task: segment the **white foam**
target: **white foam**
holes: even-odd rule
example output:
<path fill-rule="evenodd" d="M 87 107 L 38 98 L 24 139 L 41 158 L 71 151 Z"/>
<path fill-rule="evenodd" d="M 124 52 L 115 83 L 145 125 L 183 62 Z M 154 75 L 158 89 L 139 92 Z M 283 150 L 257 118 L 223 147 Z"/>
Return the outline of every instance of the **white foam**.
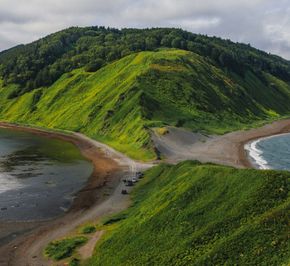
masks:
<path fill-rule="evenodd" d="M 244 146 L 245 150 L 247 150 L 250 157 L 254 160 L 255 164 L 257 164 L 260 170 L 261 169 L 272 169 L 268 164 L 268 163 L 263 157 L 263 151 L 257 148 L 257 144 L 261 141 L 267 139 L 284 136 L 286 135 L 290 135 L 289 133 L 281 133 L 283 134 L 272 135 L 267 137 L 261 138 L 252 142 L 248 143 Z"/>
<path fill-rule="evenodd" d="M 0 173 L 0 194 L 1 194 L 10 190 L 14 190 L 23 187 L 23 183 L 22 185 L 15 177 L 8 176 L 10 175 L 4 173 Z"/>
<path fill-rule="evenodd" d="M 250 157 L 254 160 L 255 164 L 257 164 L 260 170 L 261 169 L 271 169 L 271 168 L 268 164 L 268 163 L 263 157 L 263 151 L 257 148 L 257 144 L 264 139 L 260 139 L 249 143 L 245 145 L 245 149 L 247 150 Z"/>

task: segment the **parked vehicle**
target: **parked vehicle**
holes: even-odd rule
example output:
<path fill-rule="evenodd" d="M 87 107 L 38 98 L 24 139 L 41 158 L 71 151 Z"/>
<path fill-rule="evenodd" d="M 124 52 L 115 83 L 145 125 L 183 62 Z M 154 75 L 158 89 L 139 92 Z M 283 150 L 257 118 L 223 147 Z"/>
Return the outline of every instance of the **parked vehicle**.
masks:
<path fill-rule="evenodd" d="M 136 175 L 137 178 L 143 178 L 144 177 L 144 173 L 140 172 L 137 172 Z"/>
<path fill-rule="evenodd" d="M 131 181 L 133 180 L 127 180 L 126 186 L 128 186 L 129 187 L 134 185 L 135 184 Z"/>
<path fill-rule="evenodd" d="M 128 194 L 127 190 L 123 189 L 121 192 L 121 194 L 125 195 Z"/>

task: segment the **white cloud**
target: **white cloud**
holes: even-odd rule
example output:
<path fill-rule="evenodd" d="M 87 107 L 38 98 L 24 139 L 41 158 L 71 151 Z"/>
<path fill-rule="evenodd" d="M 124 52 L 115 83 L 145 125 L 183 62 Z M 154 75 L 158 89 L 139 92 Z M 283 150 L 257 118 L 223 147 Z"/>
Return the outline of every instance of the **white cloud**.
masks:
<path fill-rule="evenodd" d="M 290 59 L 290 28 L 286 25 L 290 25 L 290 4 L 288 0 L 218 0 L 158 0 L 69 0 L 0 0 L 0 50 L 7 48 L 20 43 L 26 43 L 61 29 L 71 26 L 80 26 L 101 25 L 119 27 L 146 27 L 159 26 L 180 27 L 195 32 L 219 36 L 237 41 L 245 42 L 264 50 L 281 55 Z"/>
<path fill-rule="evenodd" d="M 204 18 L 200 17 L 202 18 L 191 19 L 191 18 L 176 20 L 171 21 L 170 23 L 172 26 L 176 26 L 177 25 L 180 27 L 184 29 L 198 33 L 203 33 L 204 31 L 209 29 L 213 27 L 217 27 L 221 22 L 221 19 L 217 17 L 207 18 L 206 17 Z"/>

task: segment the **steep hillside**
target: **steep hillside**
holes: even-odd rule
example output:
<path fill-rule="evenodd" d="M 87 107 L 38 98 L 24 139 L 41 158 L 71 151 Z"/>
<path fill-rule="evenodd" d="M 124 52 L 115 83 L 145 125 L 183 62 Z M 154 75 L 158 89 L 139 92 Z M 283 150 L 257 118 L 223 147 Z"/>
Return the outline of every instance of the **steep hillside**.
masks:
<path fill-rule="evenodd" d="M 101 68 L 95 72 L 87 72 L 83 69 L 78 69 L 64 75 L 56 82 L 52 86 L 39 88 L 15 97 L 10 97 L 19 91 L 19 85 L 2 85 L 0 89 L 0 120 L 82 132 L 94 138 L 105 142 L 135 158 L 142 159 L 151 159 L 155 157 L 154 150 L 150 140 L 150 127 L 166 125 L 182 126 L 194 130 L 201 130 L 212 133 L 219 133 L 251 126 L 262 121 L 276 119 L 284 115 L 290 114 L 290 84 L 266 72 L 257 73 L 248 69 L 241 75 L 218 67 L 210 60 L 195 53 L 182 50 L 166 49 L 153 52 L 142 52 L 130 55 Z"/>
<path fill-rule="evenodd" d="M 122 214 L 107 221 L 109 230 L 97 246 L 93 258 L 85 265 L 288 265 L 290 258 L 288 236 L 289 230 L 288 226 L 290 201 L 289 194 L 289 182 L 290 174 L 286 172 L 242 170 L 212 165 L 200 165 L 194 162 L 184 162 L 175 166 L 161 165 L 150 170 L 146 173 L 145 178 L 133 192 L 133 206 Z"/>
<path fill-rule="evenodd" d="M 159 48 L 175 48 L 194 52 L 202 56 L 206 57 L 219 67 L 241 74 L 250 69 L 258 73 L 262 71 L 272 74 L 284 80 L 290 81 L 290 62 L 279 57 L 271 55 L 253 48 L 249 45 L 235 43 L 215 37 L 194 34 L 181 29 L 167 28 L 137 29 L 124 29 L 120 30 L 112 28 L 99 27 L 85 27 L 84 28 L 74 27 L 52 34 L 44 38 L 27 45 L 20 45 L 16 47 L 0 53 L 0 78 L 2 78 L 5 84 L 11 84 L 15 83 L 21 86 L 19 90 L 10 97 L 15 97 L 42 86 L 49 86 L 54 82 L 63 74 L 75 69 L 85 66 L 87 70 L 94 71 L 106 64 L 130 54 L 142 51 L 154 51 Z"/>
<path fill-rule="evenodd" d="M 0 116 L 2 120 L 23 123 L 27 123 L 44 127 L 64 129 L 83 132 L 90 136 L 104 141 L 135 158 L 152 158 L 153 150 L 150 154 L 149 136 L 148 133 L 144 128 L 144 123 L 140 103 L 141 92 L 135 85 L 137 81 L 136 79 L 142 72 L 148 68 L 146 61 L 151 56 L 146 54 L 133 55 L 123 59 L 104 68 L 95 73 L 88 73 L 81 69 L 64 75 L 55 83 L 51 87 L 38 89 L 13 99 L 9 99 L 9 94 L 13 89 L 2 88 L 0 91 L 2 108 L 0 112 Z"/>

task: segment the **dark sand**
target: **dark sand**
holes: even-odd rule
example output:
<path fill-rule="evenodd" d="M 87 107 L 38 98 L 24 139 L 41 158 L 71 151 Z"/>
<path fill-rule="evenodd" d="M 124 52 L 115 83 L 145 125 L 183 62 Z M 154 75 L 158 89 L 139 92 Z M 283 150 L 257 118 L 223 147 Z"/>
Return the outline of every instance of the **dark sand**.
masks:
<path fill-rule="evenodd" d="M 205 163 L 208 162 L 240 168 L 245 168 L 254 167 L 251 163 L 248 157 L 247 152 L 243 147 L 249 142 L 264 137 L 290 132 L 290 119 L 277 121 L 259 128 L 256 128 L 244 131 L 238 131 L 219 136 L 204 136 L 198 133 L 185 132 L 183 129 L 178 129 L 169 127 L 169 133 L 163 136 L 159 136 L 153 133 L 153 140 L 158 149 L 164 154 L 169 163 L 175 163 L 186 160 L 198 160 Z"/>
<path fill-rule="evenodd" d="M 78 192 L 74 201 L 68 213 L 57 218 L 48 221 L 22 222 L 0 222 L 0 230 L 6 237 L 6 243 L 4 242 L 0 247 L 0 265 L 20 265 L 13 262 L 14 257 L 17 250 L 19 245 L 23 245 L 27 247 L 31 242 L 35 242 L 40 236 L 45 234 L 54 228 L 61 226 L 72 219 L 76 219 L 80 214 L 90 209 L 94 204 L 102 202 L 111 195 L 116 187 L 119 183 L 121 168 L 113 158 L 107 158 L 101 150 L 94 147 L 91 143 L 76 136 L 72 135 L 46 131 L 38 129 L 31 128 L 14 125 L 12 124 L 0 123 L 0 127 L 11 128 L 9 129 L 24 131 L 50 138 L 56 138 L 65 141 L 71 142 L 79 148 L 83 156 L 91 161 L 94 166 L 93 172 L 84 188 Z M 13 242 L 10 240 L 16 238 Z"/>
<path fill-rule="evenodd" d="M 79 225 L 85 222 L 96 219 L 123 210 L 129 206 L 130 202 L 127 196 L 121 195 L 122 185 L 120 179 L 130 171 L 133 172 L 137 170 L 149 168 L 153 164 L 144 164 L 136 162 L 103 144 L 92 140 L 78 133 L 68 135 L 60 133 L 25 127 L 0 122 L 0 126 L 18 130 L 25 131 L 51 138 L 56 138 L 71 142 L 79 148 L 84 156 L 93 162 L 94 166 L 94 171 L 87 184 L 78 194 L 69 212 L 61 217 L 48 221 L 43 222 L 0 224 L 1 228 L 4 228 L 12 232 L 19 231 L 20 235 L 7 244 L 0 247 L 0 265 L 31 266 L 50 265 L 50 262 L 44 259 L 42 255 L 43 248 L 52 240 L 65 236 L 74 230 Z M 244 146 L 248 142 L 263 137 L 290 132 L 290 119 L 275 122 L 257 129 L 253 129 L 246 131 L 238 131 L 221 136 L 205 137 L 193 134 L 192 139 L 187 133 L 174 129 L 170 131 L 169 135 L 161 136 L 153 136 L 154 141 L 168 156 L 167 162 L 176 163 L 183 160 L 195 159 L 204 162 L 211 162 L 241 168 L 253 167 L 248 159 Z"/>

